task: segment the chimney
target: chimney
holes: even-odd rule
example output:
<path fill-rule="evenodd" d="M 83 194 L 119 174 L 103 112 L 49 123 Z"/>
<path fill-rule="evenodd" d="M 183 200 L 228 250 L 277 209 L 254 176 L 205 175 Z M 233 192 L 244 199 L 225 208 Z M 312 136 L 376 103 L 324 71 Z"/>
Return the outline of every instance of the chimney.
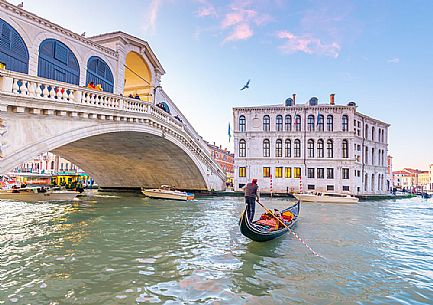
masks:
<path fill-rule="evenodd" d="M 292 94 L 293 105 L 297 104 L 296 103 L 296 94 Z"/>
<path fill-rule="evenodd" d="M 330 94 L 330 105 L 335 105 L 335 99 L 334 101 L 335 94 Z"/>

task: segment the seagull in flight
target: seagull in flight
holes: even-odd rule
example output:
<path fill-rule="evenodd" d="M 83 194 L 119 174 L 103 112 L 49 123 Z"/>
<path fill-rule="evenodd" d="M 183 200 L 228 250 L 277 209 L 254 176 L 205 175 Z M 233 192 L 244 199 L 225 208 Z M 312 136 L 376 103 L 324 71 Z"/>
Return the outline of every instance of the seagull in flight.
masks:
<path fill-rule="evenodd" d="M 249 87 L 250 80 L 248 80 L 246 84 L 240 89 L 241 91 L 245 89 L 248 89 Z"/>

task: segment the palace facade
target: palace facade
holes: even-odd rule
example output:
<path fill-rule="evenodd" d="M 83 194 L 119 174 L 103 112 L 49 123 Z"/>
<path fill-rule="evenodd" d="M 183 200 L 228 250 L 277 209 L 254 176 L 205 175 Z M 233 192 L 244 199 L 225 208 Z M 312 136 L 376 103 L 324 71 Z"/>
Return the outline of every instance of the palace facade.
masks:
<path fill-rule="evenodd" d="M 303 105 L 296 105 L 294 95 L 282 105 L 246 107 L 233 107 L 235 159 L 234 170 L 235 190 L 239 190 L 253 178 L 257 178 L 261 192 L 286 193 L 304 191 L 318 191 L 345 192 L 358 195 L 386 194 L 390 189 L 391 183 L 388 173 L 388 124 L 358 112 L 356 104 L 351 102 L 346 105 L 335 105 L 334 95 L 330 95 L 330 104 L 318 104 L 317 98 L 311 98 L 309 102 Z"/>

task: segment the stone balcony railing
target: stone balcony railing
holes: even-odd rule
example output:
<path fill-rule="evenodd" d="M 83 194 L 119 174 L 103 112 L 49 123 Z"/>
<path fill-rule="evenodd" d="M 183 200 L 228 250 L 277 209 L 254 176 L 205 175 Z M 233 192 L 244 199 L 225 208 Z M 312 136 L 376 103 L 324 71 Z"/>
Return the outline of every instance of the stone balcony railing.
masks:
<path fill-rule="evenodd" d="M 84 118 L 101 118 L 117 120 L 126 120 L 129 122 L 141 121 L 149 117 L 165 124 L 165 130 L 170 129 L 182 135 L 188 148 L 202 160 L 213 173 L 217 174 L 220 178 L 225 180 L 225 175 L 210 155 L 203 143 L 201 138 L 192 127 L 187 123 L 182 122 L 163 110 L 149 102 L 101 91 L 93 90 L 88 88 L 25 74 L 4 70 L 0 70 L 0 93 L 4 95 L 21 97 L 22 98 L 29 98 L 33 101 L 50 102 L 55 105 L 55 109 L 42 110 L 47 114 L 57 111 L 60 115 L 64 115 L 66 111 L 62 111 L 62 107 L 69 105 L 80 106 L 87 109 L 92 108 L 91 114 L 83 110 L 83 112 L 77 111 L 71 112 L 71 117 L 78 116 Z M 8 111 L 8 105 L 0 101 L 0 111 Z M 24 112 L 22 105 L 15 107 L 13 111 L 18 112 Z M 30 113 L 36 114 L 40 113 L 40 109 L 31 109 Z M 115 111 L 116 114 L 110 116 L 110 111 Z M 128 118 L 128 114 L 134 117 Z M 125 115 L 118 115 L 119 112 Z"/>

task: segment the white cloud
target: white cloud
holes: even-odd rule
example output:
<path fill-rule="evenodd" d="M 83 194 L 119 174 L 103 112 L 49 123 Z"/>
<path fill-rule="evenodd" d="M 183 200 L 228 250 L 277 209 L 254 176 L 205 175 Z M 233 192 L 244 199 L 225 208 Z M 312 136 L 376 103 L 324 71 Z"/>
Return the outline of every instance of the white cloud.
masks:
<path fill-rule="evenodd" d="M 398 57 L 394 57 L 392 58 L 387 60 L 387 62 L 392 64 L 396 64 L 400 63 L 400 59 Z"/>

